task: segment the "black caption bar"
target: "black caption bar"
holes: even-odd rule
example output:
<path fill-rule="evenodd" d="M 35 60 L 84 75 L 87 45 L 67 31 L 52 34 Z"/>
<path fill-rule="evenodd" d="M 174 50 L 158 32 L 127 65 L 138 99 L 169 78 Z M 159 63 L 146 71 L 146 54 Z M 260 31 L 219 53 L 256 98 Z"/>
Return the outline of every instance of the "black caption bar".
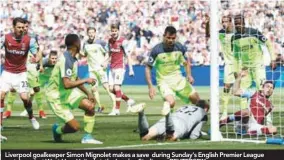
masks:
<path fill-rule="evenodd" d="M 1 159 L 6 160 L 161 160 L 223 160 L 232 160 L 236 159 L 240 160 L 277 160 L 283 159 L 284 155 L 284 150 L 236 150 L 225 150 L 227 151 L 215 150 L 1 150 Z"/>

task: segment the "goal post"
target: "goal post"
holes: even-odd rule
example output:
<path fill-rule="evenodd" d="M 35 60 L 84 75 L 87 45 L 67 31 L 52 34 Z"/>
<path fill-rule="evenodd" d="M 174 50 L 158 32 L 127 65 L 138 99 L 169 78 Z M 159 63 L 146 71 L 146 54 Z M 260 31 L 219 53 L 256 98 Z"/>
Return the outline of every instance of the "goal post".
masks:
<path fill-rule="evenodd" d="M 214 0 L 210 0 L 210 48 L 211 56 L 210 77 L 210 100 L 211 126 L 210 125 L 211 131 L 211 141 L 220 141 L 221 139 L 219 132 L 219 65 L 218 60 L 219 56 L 218 41 L 218 12 L 218 3 L 219 1 Z"/>

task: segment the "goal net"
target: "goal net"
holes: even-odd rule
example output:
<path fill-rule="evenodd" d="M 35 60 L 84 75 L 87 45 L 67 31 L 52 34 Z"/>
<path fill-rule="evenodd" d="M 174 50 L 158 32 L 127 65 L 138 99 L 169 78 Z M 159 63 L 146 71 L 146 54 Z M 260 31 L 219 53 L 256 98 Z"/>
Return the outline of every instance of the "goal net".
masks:
<path fill-rule="evenodd" d="M 284 99 L 284 94 L 282 90 L 284 86 L 284 52 L 284 9 L 284 1 L 277 1 L 231 0 L 229 1 L 221 0 L 217 6 L 214 0 L 210 7 L 210 46 L 211 58 L 211 141 L 236 141 L 240 142 L 273 143 L 283 143 L 284 121 L 284 111 L 283 107 Z M 263 84 L 267 81 L 272 81 L 275 87 L 272 93 L 264 91 Z M 234 72 L 238 73 L 243 72 L 238 81 L 235 77 Z M 272 105 L 267 104 L 269 100 Z"/>

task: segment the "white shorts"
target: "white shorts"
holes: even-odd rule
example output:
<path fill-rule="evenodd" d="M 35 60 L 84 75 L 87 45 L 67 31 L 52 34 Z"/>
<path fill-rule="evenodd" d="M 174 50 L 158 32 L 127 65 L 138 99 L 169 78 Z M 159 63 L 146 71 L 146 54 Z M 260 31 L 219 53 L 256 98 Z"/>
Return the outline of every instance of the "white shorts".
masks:
<path fill-rule="evenodd" d="M 125 73 L 125 69 L 121 68 L 117 69 L 111 69 L 109 73 L 109 85 L 122 85 L 124 78 Z"/>
<path fill-rule="evenodd" d="M 28 93 L 29 91 L 29 89 L 27 79 L 27 72 L 17 73 L 12 73 L 5 71 L 4 70 L 1 76 L 0 91 L 4 92 L 8 92 L 9 91 L 13 88 L 14 89 L 19 93 Z"/>
<path fill-rule="evenodd" d="M 97 84 L 96 82 L 95 86 L 98 86 L 99 83 L 103 84 L 108 82 L 107 76 L 107 72 L 102 69 L 101 70 L 97 70 L 91 71 L 89 73 L 89 77 L 92 78 L 96 79 L 97 80 Z"/>

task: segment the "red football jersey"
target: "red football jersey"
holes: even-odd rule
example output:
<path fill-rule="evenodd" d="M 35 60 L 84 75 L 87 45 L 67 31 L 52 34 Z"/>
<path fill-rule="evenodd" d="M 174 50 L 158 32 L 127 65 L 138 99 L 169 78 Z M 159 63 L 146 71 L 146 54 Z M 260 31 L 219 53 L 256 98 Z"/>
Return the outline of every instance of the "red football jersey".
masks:
<path fill-rule="evenodd" d="M 123 68 L 125 67 L 124 56 L 126 55 L 125 51 L 123 47 L 123 41 L 126 40 L 122 37 L 119 37 L 117 40 L 109 39 L 109 50 L 111 59 L 110 66 L 111 69 Z"/>
<path fill-rule="evenodd" d="M 267 114 L 271 112 L 273 107 L 272 104 L 269 99 L 262 95 L 260 91 L 259 91 L 255 93 L 254 93 L 252 97 L 251 96 L 250 104 L 250 108 L 251 112 L 253 115 L 256 121 L 260 124 L 264 124 L 264 119 Z"/>
<path fill-rule="evenodd" d="M 28 52 L 30 48 L 30 43 L 31 37 L 27 35 L 24 35 L 21 40 L 17 41 L 13 35 L 12 33 L 5 35 L 4 48 L 5 46 L 5 57 L 4 70 L 13 73 L 21 73 L 26 71 L 26 64 Z"/>

